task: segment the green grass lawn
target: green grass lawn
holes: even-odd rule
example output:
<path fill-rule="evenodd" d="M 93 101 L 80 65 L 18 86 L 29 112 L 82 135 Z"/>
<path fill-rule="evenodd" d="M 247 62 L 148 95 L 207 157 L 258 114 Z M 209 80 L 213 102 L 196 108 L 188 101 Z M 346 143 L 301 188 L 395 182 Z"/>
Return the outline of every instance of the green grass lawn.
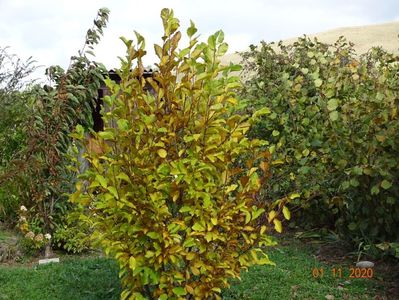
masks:
<path fill-rule="evenodd" d="M 383 294 L 377 281 L 366 279 L 348 279 L 348 266 L 343 266 L 342 278 L 334 278 L 331 273 L 332 267 L 318 263 L 306 247 L 298 242 L 294 242 L 287 246 L 281 246 L 270 251 L 270 258 L 275 262 L 277 266 L 259 266 L 251 268 L 248 273 L 244 272 L 241 281 L 232 281 L 232 287 L 223 291 L 224 299 L 324 299 L 329 295 L 335 296 L 329 299 L 374 299 L 375 294 Z M 113 260 L 102 258 L 92 258 L 67 257 L 61 259 L 62 263 L 29 267 L 16 265 L 12 266 L 0 266 L 0 299 L 25 300 L 51 300 L 60 299 L 64 300 L 99 299 L 119 299 L 120 288 L 117 265 Z M 313 278 L 312 271 L 313 267 L 324 268 L 325 275 L 321 278 Z"/>

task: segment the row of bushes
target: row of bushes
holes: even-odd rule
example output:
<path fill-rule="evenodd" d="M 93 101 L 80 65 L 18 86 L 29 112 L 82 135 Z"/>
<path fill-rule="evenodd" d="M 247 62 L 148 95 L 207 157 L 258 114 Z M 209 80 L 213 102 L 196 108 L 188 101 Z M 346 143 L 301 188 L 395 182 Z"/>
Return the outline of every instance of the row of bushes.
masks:
<path fill-rule="evenodd" d="M 347 238 L 357 244 L 363 241 L 370 242 L 393 241 L 399 238 L 399 139 L 398 111 L 399 107 L 399 70 L 398 57 L 379 48 L 374 48 L 363 55 L 357 55 L 352 44 L 341 38 L 331 46 L 305 37 L 288 46 L 262 43 L 259 47 L 252 46 L 250 52 L 244 54 L 244 64 L 248 79 L 242 94 L 251 108 L 269 108 L 272 113 L 258 122 L 251 132 L 251 136 L 269 140 L 274 162 L 273 174 L 265 187 L 267 198 L 274 199 L 285 196 L 288 192 L 297 191 L 302 195 L 291 204 L 294 211 L 299 209 L 295 216 L 295 223 L 308 228 L 325 227 L 338 231 L 343 238 Z"/>

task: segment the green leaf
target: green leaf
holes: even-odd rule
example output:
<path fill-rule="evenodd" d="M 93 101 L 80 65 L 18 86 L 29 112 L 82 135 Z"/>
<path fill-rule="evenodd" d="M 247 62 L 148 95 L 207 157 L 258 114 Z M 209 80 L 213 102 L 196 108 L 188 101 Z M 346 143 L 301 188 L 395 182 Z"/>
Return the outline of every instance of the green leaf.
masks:
<path fill-rule="evenodd" d="M 261 208 L 260 209 L 254 210 L 252 212 L 252 220 L 254 220 L 258 218 L 261 214 L 265 212 L 265 209 Z"/>
<path fill-rule="evenodd" d="M 245 224 L 248 224 L 251 220 L 251 214 L 248 210 L 244 210 L 245 216 Z"/>
<path fill-rule="evenodd" d="M 191 238 L 186 239 L 183 244 L 183 247 L 186 248 L 192 247 L 196 245 L 194 238 L 190 237 Z"/>
<path fill-rule="evenodd" d="M 253 115 L 254 118 L 256 118 L 260 116 L 267 115 L 265 114 L 270 114 L 271 112 L 269 108 L 267 107 L 265 107 L 261 109 L 256 111 Z"/>
<path fill-rule="evenodd" d="M 211 50 L 215 50 L 216 46 L 216 36 L 214 35 L 210 35 L 208 38 L 208 43 L 209 47 Z"/>
<path fill-rule="evenodd" d="M 167 128 L 163 127 L 159 128 L 158 128 L 157 132 L 163 133 L 167 133 L 168 132 Z"/>
<path fill-rule="evenodd" d="M 372 194 L 370 195 L 378 195 L 380 193 L 380 189 L 378 185 L 374 185 L 371 189 L 370 193 Z"/>
<path fill-rule="evenodd" d="M 381 183 L 381 187 L 386 190 L 390 188 L 392 185 L 392 183 L 384 179 Z"/>
<path fill-rule="evenodd" d="M 307 157 L 308 156 L 310 152 L 309 149 L 305 149 L 302 151 L 302 155 L 305 157 Z"/>
<path fill-rule="evenodd" d="M 320 87 L 322 85 L 323 81 L 321 79 L 317 79 L 314 81 L 315 87 Z"/>
<path fill-rule="evenodd" d="M 131 256 L 129 259 L 129 265 L 130 269 L 134 271 L 135 270 L 137 265 L 137 261 L 136 261 L 135 257 Z"/>
<path fill-rule="evenodd" d="M 162 164 L 158 167 L 157 172 L 158 174 L 166 176 L 170 174 L 170 169 L 169 165 L 164 163 L 165 164 Z"/>
<path fill-rule="evenodd" d="M 219 56 L 223 56 L 228 50 L 228 44 L 226 43 L 222 43 L 219 47 L 217 53 Z"/>
<path fill-rule="evenodd" d="M 242 71 L 240 70 L 242 70 L 242 66 L 237 64 L 230 63 L 229 68 L 232 72 Z"/>
<path fill-rule="evenodd" d="M 212 202 L 209 195 L 207 194 L 205 194 L 203 198 L 204 198 L 203 203 L 203 207 L 206 208 L 212 207 Z"/>
<path fill-rule="evenodd" d="M 114 133 L 110 131 L 101 131 L 103 132 L 99 132 L 98 135 L 105 140 L 110 140 L 114 139 Z"/>
<path fill-rule="evenodd" d="M 210 74 L 209 74 L 205 72 L 199 74 L 197 74 L 196 79 L 198 81 L 203 80 L 208 77 L 210 77 Z"/>
<path fill-rule="evenodd" d="M 355 178 L 351 178 L 353 179 L 349 179 L 351 180 L 349 181 L 351 186 L 355 187 L 359 186 L 359 181 Z"/>
<path fill-rule="evenodd" d="M 192 227 L 193 230 L 201 232 L 206 230 L 205 229 L 203 225 L 202 225 L 198 222 L 196 222 Z"/>
<path fill-rule="evenodd" d="M 334 99 L 330 99 L 327 103 L 327 108 L 329 111 L 333 111 L 336 110 L 337 106 L 338 108 L 338 103 L 337 99 L 333 98 Z"/>
<path fill-rule="evenodd" d="M 187 294 L 186 290 L 182 287 L 176 287 L 172 289 L 173 293 L 178 296 L 182 296 Z"/>
<path fill-rule="evenodd" d="M 96 179 L 100 184 L 103 188 L 107 188 L 107 181 L 102 175 L 98 174 L 96 175 Z"/>
<path fill-rule="evenodd" d="M 337 111 L 333 111 L 329 113 L 329 117 L 331 121 L 337 121 L 339 116 Z"/>
<path fill-rule="evenodd" d="M 133 298 L 131 299 L 140 300 L 147 300 L 147 298 L 142 295 L 142 294 L 138 292 L 135 292 L 132 294 Z"/>
<path fill-rule="evenodd" d="M 191 49 L 190 48 L 186 48 L 182 50 L 181 50 L 178 55 L 181 59 L 182 58 L 185 57 L 189 52 L 190 54 Z"/>
<path fill-rule="evenodd" d="M 107 186 L 107 190 L 116 198 L 118 198 L 118 193 L 115 187 L 113 186 L 109 186 L 108 188 Z"/>
<path fill-rule="evenodd" d="M 191 212 L 193 209 L 189 206 L 182 206 L 179 211 L 180 212 L 182 213 L 187 212 Z"/>
<path fill-rule="evenodd" d="M 190 26 L 187 30 L 187 34 L 190 39 L 197 31 L 197 28 L 196 28 L 194 23 L 191 19 L 190 22 Z"/>
<path fill-rule="evenodd" d="M 155 232 L 148 232 L 146 235 L 152 239 L 157 240 L 155 239 L 160 239 L 160 237 L 161 237 L 159 233 Z"/>
<path fill-rule="evenodd" d="M 224 32 L 221 30 L 217 31 L 215 34 L 217 37 L 217 43 L 222 43 L 224 40 Z"/>
<path fill-rule="evenodd" d="M 117 122 L 118 128 L 122 131 L 127 131 L 129 127 L 129 123 L 128 120 L 124 119 L 118 119 Z"/>
<path fill-rule="evenodd" d="M 131 183 L 131 181 L 129 177 L 126 173 L 122 172 L 120 173 L 115 177 L 117 178 L 125 181 L 129 183 Z"/>
<path fill-rule="evenodd" d="M 348 226 L 348 229 L 352 231 L 354 231 L 357 227 L 356 223 L 351 222 Z"/>
<path fill-rule="evenodd" d="M 79 138 L 83 138 L 84 136 L 84 129 L 82 125 L 78 124 L 76 127 L 76 131 L 79 137 Z"/>

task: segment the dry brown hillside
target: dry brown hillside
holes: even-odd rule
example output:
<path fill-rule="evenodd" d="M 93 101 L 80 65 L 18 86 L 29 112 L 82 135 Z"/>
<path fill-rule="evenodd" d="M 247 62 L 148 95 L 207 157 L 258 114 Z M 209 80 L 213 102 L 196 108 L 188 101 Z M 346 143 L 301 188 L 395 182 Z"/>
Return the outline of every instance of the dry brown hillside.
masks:
<path fill-rule="evenodd" d="M 312 38 L 317 37 L 321 42 L 334 43 L 340 36 L 344 36 L 355 44 L 354 47 L 358 54 L 364 53 L 373 46 L 381 46 L 388 51 L 399 54 L 399 40 L 398 36 L 399 32 L 399 22 L 391 22 L 382 24 L 362 26 L 339 28 L 315 34 L 307 35 Z M 231 54 L 226 54 L 221 61 L 226 64 L 230 62 L 236 63 L 240 63 L 240 56 L 236 53 Z M 292 43 L 298 38 L 291 38 L 293 39 L 284 40 L 285 45 Z"/>

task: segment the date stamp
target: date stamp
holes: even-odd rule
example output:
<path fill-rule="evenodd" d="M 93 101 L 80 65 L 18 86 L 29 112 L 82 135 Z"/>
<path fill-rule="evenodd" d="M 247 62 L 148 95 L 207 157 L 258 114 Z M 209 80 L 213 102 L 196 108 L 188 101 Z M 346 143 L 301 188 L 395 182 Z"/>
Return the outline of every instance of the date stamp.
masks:
<path fill-rule="evenodd" d="M 341 267 L 332 267 L 328 269 L 322 267 L 318 268 L 314 268 L 313 267 L 311 273 L 313 278 L 321 278 L 329 275 L 335 278 L 350 278 L 348 279 L 365 278 L 370 279 L 374 277 L 374 272 L 373 268 L 367 268 L 351 267 L 347 268 Z"/>

